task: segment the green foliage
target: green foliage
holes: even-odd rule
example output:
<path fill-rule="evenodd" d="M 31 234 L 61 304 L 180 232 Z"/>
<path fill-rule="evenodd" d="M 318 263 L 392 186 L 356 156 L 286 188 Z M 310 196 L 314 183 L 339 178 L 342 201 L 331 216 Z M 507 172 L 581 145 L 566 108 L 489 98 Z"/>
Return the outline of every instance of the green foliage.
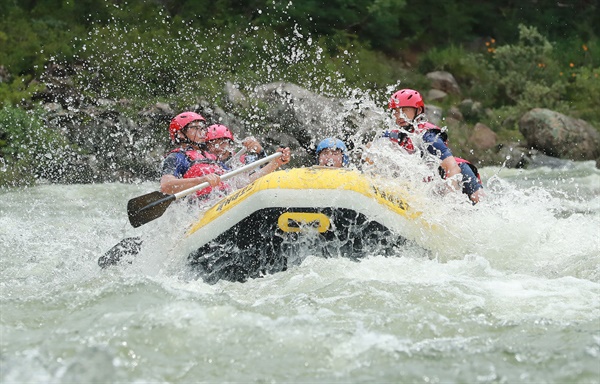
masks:
<path fill-rule="evenodd" d="M 74 42 L 76 37 L 85 35 L 82 25 L 70 25 L 63 21 L 46 16 L 42 18 L 32 18 L 25 12 L 17 7 L 0 20 L 0 65 L 4 65 L 10 73 L 21 75 L 40 73 L 44 66 L 51 58 L 58 59 L 72 59 L 78 47 Z"/>
<path fill-rule="evenodd" d="M 333 59 L 337 71 L 352 85 L 363 89 L 378 90 L 388 85 L 394 80 L 405 80 L 408 82 L 417 76 L 404 69 L 400 62 L 386 56 L 381 53 L 371 50 L 358 43 L 345 53 Z"/>
<path fill-rule="evenodd" d="M 30 100 L 33 94 L 40 91 L 46 87 L 42 84 L 37 82 L 32 82 L 32 76 L 29 75 L 25 76 L 16 76 L 12 79 L 9 79 L 5 82 L 0 82 L 0 107 L 7 105 L 12 105 L 23 104 Z"/>
<path fill-rule="evenodd" d="M 321 40 L 316 41 L 307 33 L 298 29 L 294 34 L 282 36 L 272 28 L 252 25 L 232 25 L 219 29 L 194 28 L 181 19 L 167 19 L 152 21 L 152 28 L 132 27 L 118 22 L 94 29 L 85 45 L 87 72 L 76 81 L 89 94 L 111 99 L 132 98 L 139 100 L 156 100 L 174 97 L 194 103 L 199 95 L 206 100 L 214 102 L 222 92 L 223 85 L 226 79 L 242 85 L 243 91 L 250 92 L 258 85 L 276 81 L 292 82 L 329 96 L 340 96 L 349 86 L 373 89 L 384 88 L 390 81 L 408 77 L 407 73 L 396 60 L 387 57 L 362 45 L 357 40 L 353 44 L 346 40 L 339 55 L 330 56 L 323 47 L 328 42 Z"/>
<path fill-rule="evenodd" d="M 591 67 L 598 67 L 600 64 L 600 42 L 598 39 L 585 41 L 579 38 L 575 38 L 571 39 L 565 39 L 557 41 L 554 45 L 555 49 L 553 55 L 563 70 L 569 70 L 572 63 L 575 68 L 584 66 Z"/>
<path fill-rule="evenodd" d="M 482 82 L 486 81 L 489 74 L 488 66 L 482 54 L 474 53 L 466 51 L 462 46 L 450 45 L 449 47 L 443 48 L 434 48 L 425 53 L 420 58 L 419 63 L 419 67 L 420 72 L 425 73 L 433 71 L 446 71 L 452 73 L 460 85 L 478 81 Z"/>
<path fill-rule="evenodd" d="M 497 79 L 498 77 L 496 72 L 490 70 L 488 62 L 482 53 L 470 52 L 459 46 L 452 45 L 445 48 L 434 48 L 422 55 L 419 61 L 419 72 L 426 73 L 433 71 L 446 71 L 450 73 L 454 76 L 462 90 L 464 96 L 477 100 L 485 105 L 493 105 L 498 95 Z"/>
<path fill-rule="evenodd" d="M 491 61 L 493 67 L 499 76 L 498 84 L 504 97 L 501 101 L 513 104 L 521 103 L 525 105 L 532 104 L 523 97 L 533 97 L 532 102 L 544 99 L 544 95 L 550 97 L 547 105 L 538 105 L 552 107 L 558 98 L 552 96 L 552 92 L 557 91 L 558 86 L 554 84 L 558 77 L 558 68 L 552 58 L 553 47 L 549 41 L 539 33 L 535 27 L 528 27 L 519 25 L 520 35 L 518 44 L 509 44 L 496 48 Z"/>
<path fill-rule="evenodd" d="M 472 32 L 479 19 L 477 10 L 485 9 L 486 5 L 474 6 L 473 2 L 425 0 L 410 0 L 402 13 L 398 14 L 400 18 L 401 41 L 398 43 L 402 46 L 410 46 L 420 48 L 427 48 L 438 45 L 448 45 L 454 43 L 459 43 L 470 40 L 477 36 Z"/>
<path fill-rule="evenodd" d="M 580 67 L 571 72 L 570 80 L 567 86 L 567 92 L 569 103 L 568 114 L 586 120 L 600 131 L 600 67 L 592 69 L 588 67 Z"/>
<path fill-rule="evenodd" d="M 314 0 L 298 1 L 290 6 L 291 3 L 283 2 L 276 6 L 276 18 L 290 21 L 281 23 L 291 29 L 296 24 L 302 29 L 320 35 L 342 35 L 338 32 L 342 32 L 351 38 L 355 36 L 361 36 L 361 40 L 374 47 L 390 51 L 394 48 L 400 33 L 400 15 L 406 7 L 406 0 L 330 0 L 325 7 L 323 2 Z"/>
<path fill-rule="evenodd" d="M 0 111 L 0 160 L 3 164 L 0 174 L 0 186 L 12 185 L 10 186 L 29 184 L 38 178 L 43 178 L 58 179 L 69 153 L 68 144 L 60 134 L 47 127 L 43 119 L 44 113 L 40 110 L 25 111 L 21 108 L 5 105 Z"/>
<path fill-rule="evenodd" d="M 494 109 L 485 122 L 497 131 L 507 131 L 506 122 L 511 120 L 508 116 L 519 116 L 528 110 L 537 107 L 553 109 L 572 116 L 581 117 L 600 127 L 597 123 L 600 119 L 598 69 L 595 56 L 600 49 L 595 42 L 583 43 L 579 40 L 561 40 L 561 47 L 570 46 L 571 50 L 559 49 L 538 31 L 537 28 L 519 25 L 519 40 L 513 44 L 505 44 L 497 46 L 494 39 L 487 39 L 485 53 L 467 51 L 463 47 L 451 45 L 444 48 L 434 48 L 422 55 L 419 64 L 419 70 L 424 73 L 437 70 L 447 71 L 453 74 L 459 83 L 463 92 L 463 96 L 482 102 L 485 107 Z M 508 131 L 507 136 L 514 136 Z"/>

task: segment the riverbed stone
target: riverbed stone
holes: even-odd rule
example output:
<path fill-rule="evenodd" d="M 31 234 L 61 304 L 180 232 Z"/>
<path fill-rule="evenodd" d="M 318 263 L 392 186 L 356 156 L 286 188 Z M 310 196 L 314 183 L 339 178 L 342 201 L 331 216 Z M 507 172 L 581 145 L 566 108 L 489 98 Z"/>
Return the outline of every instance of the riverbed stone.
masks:
<path fill-rule="evenodd" d="M 481 123 L 477 123 L 473 128 L 472 132 L 469 138 L 469 142 L 473 144 L 476 148 L 481 149 L 487 149 L 492 148 L 496 145 L 497 141 L 497 137 L 496 133 L 492 131 L 489 127 Z"/>
<path fill-rule="evenodd" d="M 464 117 L 459 108 L 455 106 L 453 106 L 449 108 L 446 114 L 447 119 L 448 118 L 452 118 L 459 121 L 464 121 Z"/>
<path fill-rule="evenodd" d="M 427 92 L 427 96 L 426 99 L 430 101 L 439 101 L 444 99 L 448 97 L 447 93 L 441 90 L 436 89 L 432 89 Z"/>
<path fill-rule="evenodd" d="M 444 71 L 436 71 L 425 74 L 426 76 L 431 82 L 431 87 L 449 94 L 459 95 L 461 92 L 460 88 L 456 80 L 452 74 L 448 72 Z"/>
<path fill-rule="evenodd" d="M 442 108 L 434 105 L 431 105 L 427 104 L 425 110 L 425 114 L 429 122 L 435 125 L 437 125 L 441 124 L 442 120 L 443 110 Z"/>
<path fill-rule="evenodd" d="M 540 108 L 535 108 L 523 115 L 519 122 L 519 130 L 524 136 L 529 146 L 542 152 L 547 155 L 572 160 L 596 160 L 600 155 L 600 133 L 592 126 L 584 120 L 573 118 L 552 110 Z"/>

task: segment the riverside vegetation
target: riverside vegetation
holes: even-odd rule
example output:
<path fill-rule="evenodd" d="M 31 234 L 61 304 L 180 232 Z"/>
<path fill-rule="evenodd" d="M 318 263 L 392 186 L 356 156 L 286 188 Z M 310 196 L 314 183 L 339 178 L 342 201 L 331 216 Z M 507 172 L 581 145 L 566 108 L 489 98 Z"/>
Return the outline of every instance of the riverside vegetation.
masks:
<path fill-rule="evenodd" d="M 461 157 L 474 157 L 485 165 L 502 163 L 501 146 L 525 144 L 518 120 L 532 108 L 546 108 L 589 123 L 598 132 L 600 125 L 600 46 L 597 33 L 599 6 L 594 2 L 527 1 L 517 6 L 506 0 L 469 5 L 457 0 L 438 5 L 432 1 L 391 0 L 384 2 L 370 0 L 332 1 L 323 6 L 312 2 L 218 1 L 165 0 L 161 1 L 42 1 L 0 4 L 0 186 L 31 184 L 41 179 L 59 182 L 92 182 L 156 177 L 155 165 L 168 144 L 163 130 L 172 114 L 190 107 L 243 131 L 273 138 L 297 128 L 298 122 L 284 119 L 265 98 L 251 98 L 263 84 L 279 82 L 296 84 L 315 94 L 359 106 L 367 104 L 383 113 L 390 91 L 400 86 L 421 90 L 429 103 L 438 107 L 452 133 L 452 145 Z M 477 123 L 487 127 L 498 139 L 493 148 L 476 149 L 468 139 Z M 459 90 L 428 94 L 433 87 L 430 73 L 442 71 L 453 75 Z M 297 133 L 290 138 L 303 144 Z"/>

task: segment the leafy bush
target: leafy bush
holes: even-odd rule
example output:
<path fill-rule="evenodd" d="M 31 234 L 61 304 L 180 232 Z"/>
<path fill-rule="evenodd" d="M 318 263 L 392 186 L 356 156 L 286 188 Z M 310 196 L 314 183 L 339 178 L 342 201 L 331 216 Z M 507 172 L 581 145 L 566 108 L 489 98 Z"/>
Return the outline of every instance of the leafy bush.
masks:
<path fill-rule="evenodd" d="M 519 104 L 525 108 L 532 106 L 554 108 L 564 92 L 564 86 L 560 84 L 559 68 L 552 55 L 553 51 L 553 45 L 533 27 L 519 25 L 519 41 L 515 44 L 506 44 L 495 49 L 491 62 L 493 68 L 498 74 L 498 85 L 502 94 L 497 104 Z"/>
<path fill-rule="evenodd" d="M 425 53 L 420 57 L 418 70 L 423 73 L 434 71 L 446 71 L 452 74 L 460 85 L 465 96 L 475 99 L 481 102 L 485 105 L 489 105 L 493 104 L 497 96 L 497 87 L 495 86 L 497 78 L 496 73 L 490 69 L 487 61 L 481 53 L 469 52 L 460 46 L 451 45 L 445 48 L 434 48 Z"/>
<path fill-rule="evenodd" d="M 0 65 L 4 65 L 10 72 L 19 75 L 30 75 L 40 72 L 51 58 L 58 59 L 71 59 L 77 47 L 75 38 L 79 36 L 85 36 L 84 27 L 78 24 L 70 25 L 63 21 L 45 16 L 34 18 L 19 8 L 13 8 L 11 12 L 0 19 Z"/>
<path fill-rule="evenodd" d="M 568 114 L 569 114 L 587 121 L 600 130 L 600 68 L 581 67 L 571 72 L 570 76 L 570 80 L 567 86 L 567 99 L 571 101 L 568 105 Z"/>

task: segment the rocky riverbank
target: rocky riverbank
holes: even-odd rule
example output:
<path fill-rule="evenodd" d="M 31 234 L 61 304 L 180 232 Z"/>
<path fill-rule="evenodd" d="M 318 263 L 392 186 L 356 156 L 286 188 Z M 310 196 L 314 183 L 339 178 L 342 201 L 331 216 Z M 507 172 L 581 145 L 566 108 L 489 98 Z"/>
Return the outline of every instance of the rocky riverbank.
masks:
<path fill-rule="evenodd" d="M 294 152 L 293 166 L 305 166 L 312 164 L 314 143 L 325 137 L 337 136 L 348 142 L 356 159 L 360 158 L 361 146 L 390 125 L 389 114 L 385 107 L 364 99 L 336 99 L 325 97 L 291 83 L 271 83 L 256 87 L 251 94 L 243 94 L 233 83 L 222 84 L 227 107 L 211 104 L 200 96 L 195 104 L 178 109 L 169 101 L 155 103 L 139 110 L 134 109 L 128 100 L 95 99 L 78 90 L 71 80 L 72 72 L 56 66 L 49 70 L 43 80 L 47 87 L 34 98 L 42 105 L 44 125 L 61 135 L 70 147 L 59 166 L 63 169 L 45 173 L 43 177 L 53 182 L 93 182 L 156 179 L 159 175 L 159 166 L 164 155 L 169 149 L 167 126 L 172 117 L 183 110 L 193 110 L 205 116 L 210 123 L 220 123 L 229 126 L 238 138 L 254 134 L 272 151 L 279 145 L 290 146 Z M 500 135 L 480 122 L 471 123 L 487 113 L 477 101 L 465 99 L 456 105 L 444 108 L 437 106 L 449 94 L 460 95 L 460 88 L 450 73 L 435 72 L 427 75 L 431 82 L 431 89 L 425 92 L 428 119 L 434 124 L 447 127 L 451 146 L 456 155 L 470 160 L 480 166 L 503 164 L 507 167 L 553 166 L 562 164 L 561 160 L 594 160 L 600 165 L 600 135 L 596 129 L 586 122 L 546 109 L 534 109 L 521 116 L 513 116 L 502 124 L 515 130 L 513 135 Z M 243 110 L 260 104 L 260 126 L 250 124 L 241 116 L 229 111 Z"/>

